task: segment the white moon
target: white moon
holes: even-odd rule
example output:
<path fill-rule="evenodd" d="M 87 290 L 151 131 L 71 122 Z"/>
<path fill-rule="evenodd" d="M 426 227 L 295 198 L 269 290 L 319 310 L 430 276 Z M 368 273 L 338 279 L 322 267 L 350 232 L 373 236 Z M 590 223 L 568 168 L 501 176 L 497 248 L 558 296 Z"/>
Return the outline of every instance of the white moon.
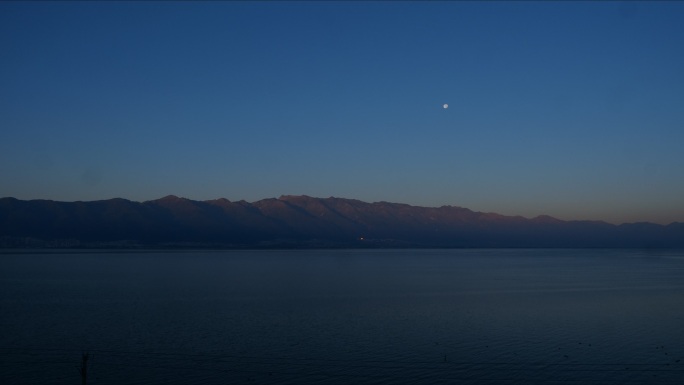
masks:
<path fill-rule="evenodd" d="M 448 104 L 444 104 L 443 107 L 445 109 L 449 108 L 448 107 Z"/>

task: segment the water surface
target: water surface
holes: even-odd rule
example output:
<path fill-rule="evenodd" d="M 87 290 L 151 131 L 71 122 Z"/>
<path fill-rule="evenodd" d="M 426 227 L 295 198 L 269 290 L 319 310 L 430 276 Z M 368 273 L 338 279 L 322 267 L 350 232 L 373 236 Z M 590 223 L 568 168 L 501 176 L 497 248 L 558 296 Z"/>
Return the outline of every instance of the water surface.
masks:
<path fill-rule="evenodd" d="M 78 384 L 81 352 L 91 353 L 88 384 L 247 384 L 357 383 L 362 384 L 512 384 L 640 384 L 647 383 L 679 384 L 684 382 L 684 260 L 684 251 L 585 250 L 323 250 L 315 251 L 53 252 L 2 252 L 0 262 L 0 384 Z"/>

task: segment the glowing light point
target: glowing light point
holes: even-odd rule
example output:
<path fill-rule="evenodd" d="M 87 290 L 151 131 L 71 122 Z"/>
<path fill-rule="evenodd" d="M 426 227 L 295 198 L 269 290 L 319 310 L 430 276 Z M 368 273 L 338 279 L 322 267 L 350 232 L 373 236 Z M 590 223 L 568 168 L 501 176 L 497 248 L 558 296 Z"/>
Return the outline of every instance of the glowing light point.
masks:
<path fill-rule="evenodd" d="M 446 109 L 449 107 L 448 104 L 444 103 L 446 104 L 443 104 L 443 108 Z"/>

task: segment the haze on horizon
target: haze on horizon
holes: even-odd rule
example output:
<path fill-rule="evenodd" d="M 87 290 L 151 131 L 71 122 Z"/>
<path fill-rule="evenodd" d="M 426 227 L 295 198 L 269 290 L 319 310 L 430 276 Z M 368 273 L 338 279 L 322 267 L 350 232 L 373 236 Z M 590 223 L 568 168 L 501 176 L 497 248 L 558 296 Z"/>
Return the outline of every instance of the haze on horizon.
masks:
<path fill-rule="evenodd" d="M 221 198 L 252 201 L 289 194 L 395 202 L 428 207 L 451 205 L 478 211 L 530 217 L 545 214 L 562 219 L 596 219 L 616 223 L 646 221 L 657 223 L 684 222 L 684 23 L 684 2 L 177 2 L 1 2 L 0 11 L 0 197 L 73 201 L 121 197 L 139 202 L 172 194 L 198 200 Z"/>

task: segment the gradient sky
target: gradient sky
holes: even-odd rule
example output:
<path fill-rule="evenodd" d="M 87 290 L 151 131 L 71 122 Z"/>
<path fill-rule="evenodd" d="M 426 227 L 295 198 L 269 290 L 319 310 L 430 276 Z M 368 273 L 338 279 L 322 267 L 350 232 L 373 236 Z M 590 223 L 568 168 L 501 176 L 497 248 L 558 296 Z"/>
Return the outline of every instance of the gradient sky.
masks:
<path fill-rule="evenodd" d="M 199 200 L 218 198 L 255 200 L 289 194 L 399 202 L 425 206 L 456 205 L 476 210 L 531 217 L 544 213 L 564 219 L 601 219 L 616 223 L 642 221 L 665 223 L 684 220 L 684 2 L 285 2 L 1 2 L 0 7 L 0 195 L 23 199 L 94 200 L 121 197 L 142 202 L 171 194 Z"/>

